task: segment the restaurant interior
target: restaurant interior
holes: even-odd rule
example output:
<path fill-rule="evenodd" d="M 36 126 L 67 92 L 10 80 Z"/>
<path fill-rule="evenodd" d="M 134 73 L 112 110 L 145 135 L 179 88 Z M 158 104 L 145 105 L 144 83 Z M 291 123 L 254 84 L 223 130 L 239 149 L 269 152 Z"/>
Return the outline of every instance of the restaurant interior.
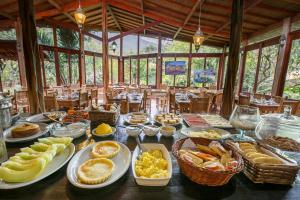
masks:
<path fill-rule="evenodd" d="M 1 0 L 0 8 L 0 199 L 156 199 L 300 199 L 300 1 L 294 0 L 119 0 Z"/>

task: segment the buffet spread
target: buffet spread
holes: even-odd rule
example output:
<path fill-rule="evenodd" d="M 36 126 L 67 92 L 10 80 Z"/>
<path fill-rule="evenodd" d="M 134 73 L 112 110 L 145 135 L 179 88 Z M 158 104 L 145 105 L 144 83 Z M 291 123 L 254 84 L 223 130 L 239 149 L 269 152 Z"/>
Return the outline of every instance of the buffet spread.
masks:
<path fill-rule="evenodd" d="M 254 183 L 267 183 L 292 185 L 296 179 L 299 169 L 297 162 L 281 153 L 286 151 L 295 153 L 299 152 L 300 142 L 289 134 L 282 134 L 288 130 L 280 127 L 289 126 L 282 121 L 277 121 L 278 135 L 275 129 L 268 129 L 264 120 L 260 120 L 255 127 L 251 129 L 257 136 L 246 141 L 247 137 L 237 140 L 228 129 L 242 129 L 241 125 L 235 125 L 241 122 L 234 116 L 227 120 L 218 115 L 186 114 L 181 115 L 166 113 L 160 113 L 152 117 L 145 113 L 130 113 L 123 116 L 124 124 L 114 127 L 115 120 L 120 117 L 118 105 L 103 105 L 99 107 L 92 107 L 85 111 L 51 112 L 35 115 L 19 121 L 14 125 L 6 129 L 3 133 L 5 143 L 16 143 L 31 142 L 30 146 L 21 148 L 19 152 L 0 165 L 0 189 L 9 189 L 22 187 L 32 184 L 45 178 L 53 173 L 69 162 L 66 174 L 70 183 L 76 187 L 87 189 L 104 187 L 118 181 L 128 170 L 131 164 L 132 173 L 137 184 L 145 186 L 166 186 L 172 178 L 172 165 L 170 153 L 163 144 L 153 143 L 145 143 L 139 144 L 139 138 L 142 134 L 146 137 L 157 137 L 159 133 L 163 137 L 172 137 L 176 134 L 180 135 L 182 139 L 174 141 L 171 152 L 176 159 L 182 173 L 190 180 L 200 185 L 213 186 L 226 185 L 235 174 L 242 172 Z M 132 154 L 127 146 L 111 139 L 112 135 L 124 133 L 130 137 L 137 138 L 138 144 Z M 73 141 L 90 132 L 90 137 L 101 137 L 102 141 L 88 143 L 75 153 L 75 147 Z M 110 113 L 112 122 L 102 118 L 99 113 Z M 0 153 L 4 152 L 5 148 L 1 148 Z M 92 115 L 93 125 L 91 123 L 90 115 Z M 264 134 L 267 129 L 269 134 Z"/>

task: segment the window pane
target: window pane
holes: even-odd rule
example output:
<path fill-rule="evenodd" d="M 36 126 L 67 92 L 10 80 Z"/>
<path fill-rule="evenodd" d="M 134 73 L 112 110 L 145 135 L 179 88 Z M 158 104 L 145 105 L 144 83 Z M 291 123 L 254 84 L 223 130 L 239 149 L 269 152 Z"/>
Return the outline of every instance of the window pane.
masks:
<path fill-rule="evenodd" d="M 218 70 L 219 66 L 219 58 L 207 57 L 206 60 L 206 69 L 209 70 L 213 70 L 214 74 L 214 79 L 213 81 L 215 82 L 209 84 L 216 85 L 217 85 Z"/>
<path fill-rule="evenodd" d="M 198 49 L 198 53 L 222 53 L 222 48 L 210 47 L 211 46 L 201 45 L 199 51 Z M 192 45 L 192 53 L 197 53 L 195 49 L 195 47 L 196 46 Z"/>
<path fill-rule="evenodd" d="M 197 70 L 203 70 L 204 68 L 204 58 L 200 58 L 194 57 L 193 59 L 192 57 L 191 70 L 191 86 L 195 86 L 198 87 L 202 86 L 202 83 L 196 83 L 195 80 L 195 73 L 193 73 Z"/>
<path fill-rule="evenodd" d="M 79 34 L 78 32 L 67 29 L 61 28 L 57 28 L 57 33 L 58 47 L 61 47 L 73 49 L 79 49 Z"/>
<path fill-rule="evenodd" d="M 135 35 L 128 35 L 123 38 L 123 56 L 132 55 L 137 55 L 137 38 L 139 38 Z"/>
<path fill-rule="evenodd" d="M 300 39 L 293 41 L 290 55 L 288 69 L 285 83 L 284 92 L 284 96 L 288 96 L 288 98 L 296 99 L 300 99 L 300 53 L 299 55 L 300 49 Z"/>
<path fill-rule="evenodd" d="M 116 83 L 118 83 L 118 59 L 112 59 L 112 64 L 113 78 L 113 84 Z"/>
<path fill-rule="evenodd" d="M 173 40 L 172 41 L 168 40 L 162 40 L 162 53 L 189 53 L 190 44 L 186 42 L 179 41 Z"/>
<path fill-rule="evenodd" d="M 11 60 L 4 60 L 2 65 L 3 69 L 1 76 L 2 86 L 3 86 L 3 90 L 6 91 L 10 90 L 11 92 L 18 87 L 21 88 L 20 84 L 20 80 L 18 64 L 17 61 Z"/>
<path fill-rule="evenodd" d="M 89 85 L 93 85 L 94 83 L 94 75 L 93 60 L 93 56 L 91 56 L 85 55 L 85 66 L 86 80 L 86 84 Z"/>
<path fill-rule="evenodd" d="M 103 85 L 103 75 L 102 62 L 102 58 L 100 57 L 95 57 L 95 68 L 96 84 L 99 85 Z"/>
<path fill-rule="evenodd" d="M 178 61 L 185 61 L 186 66 L 185 67 L 185 74 L 181 75 L 176 75 L 175 78 L 175 85 L 178 86 L 186 86 L 187 84 L 187 73 L 188 69 L 187 71 L 188 63 L 188 58 L 181 58 L 183 57 L 175 59 Z"/>
<path fill-rule="evenodd" d="M 259 70 L 259 76 L 257 86 L 257 92 L 260 93 L 271 93 L 272 89 L 273 82 L 276 65 L 278 52 L 278 45 L 271 45 L 273 46 L 266 47 L 262 49 L 262 53 L 261 62 Z"/>
<path fill-rule="evenodd" d="M 1 31 L 0 32 L 0 40 L 16 40 L 16 32 L 14 28 L 13 29 L 9 29 Z"/>
<path fill-rule="evenodd" d="M 253 91 L 254 84 L 255 80 L 255 76 L 257 65 L 258 58 L 258 54 L 259 50 L 257 48 L 256 50 L 248 51 L 247 53 L 245 67 L 244 77 L 243 82 L 243 86 L 242 91 L 244 92 L 248 92 L 252 93 Z"/>
<path fill-rule="evenodd" d="M 166 61 L 173 61 L 176 59 L 173 57 L 165 57 L 163 58 L 162 59 L 162 84 L 165 84 L 169 86 L 173 86 L 174 84 L 174 75 L 166 75 L 165 72 L 165 65 Z"/>
<path fill-rule="evenodd" d="M 155 86 L 156 84 L 156 58 L 148 58 L 148 66 L 149 64 L 148 69 L 148 85 L 152 85 Z"/>
<path fill-rule="evenodd" d="M 140 69 L 139 73 L 140 79 L 140 84 L 143 85 L 147 85 L 147 57 L 146 59 L 144 58 L 145 59 L 140 59 Z"/>
<path fill-rule="evenodd" d="M 115 40 L 115 41 L 117 45 L 117 47 L 115 51 L 116 52 L 113 52 L 112 45 L 113 41 L 109 42 L 109 55 L 114 55 L 119 56 L 120 54 L 120 39 L 119 39 Z M 116 32 L 109 32 L 108 35 L 109 39 L 110 38 L 121 33 Z"/>
<path fill-rule="evenodd" d="M 51 28 L 43 27 L 41 28 L 37 27 L 37 32 L 38 40 L 39 44 L 47 45 L 49 46 L 53 46 L 54 44 L 53 33 L 53 29 Z"/>
<path fill-rule="evenodd" d="M 54 57 L 54 52 L 52 51 L 44 51 L 45 56 L 46 55 L 44 59 L 44 64 L 46 80 L 46 85 L 49 86 L 55 86 L 57 85 L 56 80 L 56 71 Z"/>
<path fill-rule="evenodd" d="M 63 53 L 59 52 L 59 63 L 60 75 L 61 85 L 68 85 L 69 83 L 69 73 L 68 58 L 68 54 Z"/>
<path fill-rule="evenodd" d="M 78 84 L 79 82 L 79 65 L 78 56 L 77 54 L 73 54 L 72 56 L 71 54 L 71 72 L 72 78 L 71 76 L 72 84 Z"/>
<path fill-rule="evenodd" d="M 137 60 L 135 59 L 131 59 L 131 84 L 137 84 Z"/>
<path fill-rule="evenodd" d="M 102 42 L 96 39 L 85 35 L 84 38 L 84 49 L 88 51 L 94 51 L 92 52 L 102 53 Z"/>
<path fill-rule="evenodd" d="M 157 38 L 153 38 L 140 36 L 140 54 L 157 53 L 158 51 L 158 40 Z"/>
<path fill-rule="evenodd" d="M 124 62 L 124 81 L 126 84 L 130 84 L 130 61 L 129 59 L 125 59 Z"/>

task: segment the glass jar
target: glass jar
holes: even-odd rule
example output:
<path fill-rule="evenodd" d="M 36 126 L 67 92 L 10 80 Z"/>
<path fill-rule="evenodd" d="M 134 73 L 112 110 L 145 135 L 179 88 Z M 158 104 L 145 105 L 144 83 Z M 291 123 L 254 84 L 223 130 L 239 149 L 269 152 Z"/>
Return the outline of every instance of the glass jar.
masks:
<path fill-rule="evenodd" d="M 0 163 L 4 162 L 8 159 L 7 152 L 7 151 L 4 138 L 3 134 L 3 130 L 1 126 L 1 123 L 0 126 Z"/>
<path fill-rule="evenodd" d="M 11 115 L 11 114 L 10 110 L 12 106 L 10 101 L 12 100 L 9 98 L 2 98 L 0 101 L 0 123 L 3 129 L 9 128 L 11 125 L 12 120 Z"/>

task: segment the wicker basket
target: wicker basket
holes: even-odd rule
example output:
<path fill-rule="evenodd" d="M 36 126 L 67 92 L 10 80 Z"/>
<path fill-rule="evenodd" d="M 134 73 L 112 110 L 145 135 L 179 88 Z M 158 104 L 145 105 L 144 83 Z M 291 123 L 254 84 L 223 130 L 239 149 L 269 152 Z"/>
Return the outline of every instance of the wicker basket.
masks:
<path fill-rule="evenodd" d="M 266 165 L 258 164 L 254 163 L 246 158 L 244 153 L 233 143 L 233 142 L 230 141 L 226 142 L 230 148 L 239 153 L 242 157 L 244 161 L 244 168 L 243 172 L 249 179 L 255 183 L 267 183 L 287 185 L 292 185 L 296 179 L 299 168 L 299 166 L 295 163 L 285 158 L 273 151 L 269 148 L 266 146 L 257 143 L 258 146 L 265 151 L 276 156 L 277 156 L 282 159 L 286 162 L 286 164 L 278 165 Z"/>
<path fill-rule="evenodd" d="M 91 129 L 92 129 L 96 128 L 99 124 L 104 123 L 108 124 L 113 126 L 116 125 L 118 119 L 120 114 L 120 106 L 117 106 L 117 110 L 115 111 L 109 111 L 103 110 L 99 111 L 97 110 L 93 110 L 89 111 L 89 117 L 91 121 Z"/>
<path fill-rule="evenodd" d="M 238 163 L 238 165 L 235 171 L 219 171 L 219 172 L 197 167 L 181 159 L 178 152 L 181 148 L 184 142 L 190 138 L 185 138 L 177 141 L 176 142 L 172 147 L 172 152 L 174 156 L 175 156 L 183 174 L 187 176 L 190 180 L 201 185 L 214 186 L 221 186 L 225 184 L 230 180 L 232 176 L 240 172 L 243 168 L 243 162 L 242 157 L 238 154 L 234 152 L 233 151 L 233 156 L 236 160 Z M 195 144 L 208 145 L 212 141 L 210 140 L 199 138 L 193 138 L 193 140 L 190 140 Z M 227 149 L 228 149 L 227 145 L 222 145 Z"/>

